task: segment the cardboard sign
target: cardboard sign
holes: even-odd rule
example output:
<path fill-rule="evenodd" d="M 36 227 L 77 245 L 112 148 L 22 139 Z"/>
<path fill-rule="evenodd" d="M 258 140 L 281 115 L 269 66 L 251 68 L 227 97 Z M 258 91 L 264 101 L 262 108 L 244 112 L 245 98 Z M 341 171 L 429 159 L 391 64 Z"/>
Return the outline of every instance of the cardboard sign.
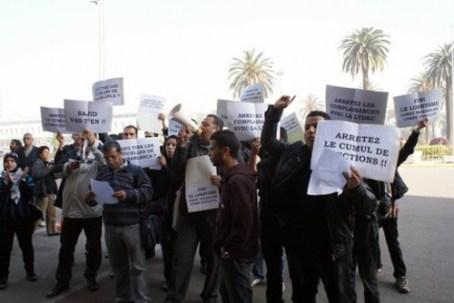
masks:
<path fill-rule="evenodd" d="M 304 131 L 295 113 L 293 113 L 283 118 L 280 123 L 280 127 L 284 128 L 286 132 L 287 136 L 287 140 L 289 144 L 299 141 L 304 141 Z"/>
<path fill-rule="evenodd" d="M 100 102 L 93 102 L 70 100 L 64 100 L 64 111 L 66 119 L 66 127 L 69 132 L 81 132 L 87 128 L 94 132 L 101 133 L 105 133 L 110 132 L 112 120 L 112 106 L 110 103 Z"/>
<path fill-rule="evenodd" d="M 352 123 L 343 121 L 323 120 L 318 123 L 311 161 L 311 169 L 313 170 L 331 166 L 334 164 L 325 162 L 319 160 L 324 149 L 331 149 L 340 154 L 350 162 L 353 166 L 357 168 L 363 177 L 380 181 L 392 182 L 394 178 L 399 149 L 399 136 L 397 131 L 394 127 L 390 127 L 378 125 L 368 125 Z"/>
<path fill-rule="evenodd" d="M 43 130 L 51 132 L 58 132 L 67 133 L 66 124 L 66 119 L 64 109 L 59 108 L 40 107 L 41 114 L 41 118 L 42 126 Z"/>
<path fill-rule="evenodd" d="M 213 185 L 210 180 L 210 177 L 217 174 L 216 170 L 208 156 L 201 156 L 192 158 L 187 161 L 185 181 L 185 194 L 188 211 L 189 213 L 213 209 L 217 209 L 220 202 L 220 195 L 217 186 Z"/>
<path fill-rule="evenodd" d="M 244 102 L 263 103 L 264 101 L 264 86 L 261 84 L 254 84 L 248 86 L 242 90 L 240 98 L 240 101 Z"/>
<path fill-rule="evenodd" d="M 92 87 L 93 99 L 95 101 L 99 101 L 108 102 L 114 105 L 124 105 L 124 101 L 123 78 L 113 78 L 111 79 L 95 82 Z"/>
<path fill-rule="evenodd" d="M 170 119 L 169 121 L 168 132 L 168 136 L 172 136 L 173 135 L 178 136 L 180 131 L 182 127 L 182 124 L 177 121 L 173 119 Z"/>
<path fill-rule="evenodd" d="M 416 93 L 394 97 L 394 103 L 397 127 L 408 127 L 417 125 L 418 123 L 426 118 L 432 121 L 438 114 L 441 106 L 442 98 L 442 92 L 438 90 Z"/>
<path fill-rule="evenodd" d="M 159 96 L 149 95 L 142 95 L 137 115 L 137 124 L 139 129 L 145 131 L 150 131 L 156 133 L 161 133 L 162 127 L 162 122 L 158 118 L 159 113 L 162 113 L 165 105 L 165 98 Z"/>
<path fill-rule="evenodd" d="M 369 91 L 365 90 L 339 87 L 327 85 L 326 90 L 326 106 L 327 112 L 333 120 L 349 121 L 361 124 L 379 124 L 383 125 L 385 120 L 387 104 L 388 92 L 383 92 Z"/>
<path fill-rule="evenodd" d="M 118 140 L 119 145 L 120 144 L 124 158 L 128 160 L 133 164 L 137 165 L 143 168 L 149 168 L 157 170 L 162 169 L 158 158 L 161 154 L 160 149 L 160 143 L 158 138 L 142 138 L 140 139 L 134 139 Z"/>
<path fill-rule="evenodd" d="M 217 111 L 220 116 L 224 120 L 225 124 L 230 130 L 234 132 L 237 137 L 240 141 L 248 141 L 258 137 L 260 137 L 264 121 L 264 114 L 268 106 L 267 104 L 261 103 L 238 102 L 223 100 L 218 100 L 218 107 Z"/>

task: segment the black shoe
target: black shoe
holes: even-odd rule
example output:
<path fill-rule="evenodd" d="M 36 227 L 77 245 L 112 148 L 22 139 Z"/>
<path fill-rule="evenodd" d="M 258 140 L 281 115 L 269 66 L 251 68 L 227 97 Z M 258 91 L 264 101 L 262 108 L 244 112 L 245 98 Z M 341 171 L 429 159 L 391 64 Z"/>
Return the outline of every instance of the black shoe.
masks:
<path fill-rule="evenodd" d="M 88 280 L 86 286 L 89 291 L 93 292 L 98 290 L 99 288 L 99 284 L 94 280 Z"/>
<path fill-rule="evenodd" d="M 1 278 L 0 281 L 0 290 L 3 290 L 7 288 L 8 286 L 8 284 L 7 279 Z"/>
<path fill-rule="evenodd" d="M 69 285 L 65 284 L 61 284 L 57 283 L 55 287 L 50 291 L 47 294 L 47 298 L 52 298 L 57 296 L 65 291 L 69 289 Z"/>
<path fill-rule="evenodd" d="M 34 282 L 38 280 L 38 278 L 36 274 L 34 273 L 29 273 L 31 274 L 27 274 L 27 280 L 31 282 Z"/>

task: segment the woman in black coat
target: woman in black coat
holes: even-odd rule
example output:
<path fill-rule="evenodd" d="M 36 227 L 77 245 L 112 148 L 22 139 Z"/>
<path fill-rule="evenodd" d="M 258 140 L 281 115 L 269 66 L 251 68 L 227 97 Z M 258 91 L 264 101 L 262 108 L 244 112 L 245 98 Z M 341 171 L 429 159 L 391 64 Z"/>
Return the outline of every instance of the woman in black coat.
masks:
<path fill-rule="evenodd" d="M 35 227 L 35 223 L 41 216 L 41 212 L 32 205 L 34 196 L 33 187 L 33 182 L 31 176 L 25 174 L 18 166 L 18 156 L 14 153 L 9 153 L 4 156 L 4 171 L 2 171 L 0 179 L 0 289 L 5 289 L 7 286 L 11 253 L 13 244 L 14 234 L 16 234 L 18 239 L 19 245 L 22 251 L 28 281 L 36 281 L 37 277 L 34 271 L 34 255 L 32 241 L 32 235 Z"/>

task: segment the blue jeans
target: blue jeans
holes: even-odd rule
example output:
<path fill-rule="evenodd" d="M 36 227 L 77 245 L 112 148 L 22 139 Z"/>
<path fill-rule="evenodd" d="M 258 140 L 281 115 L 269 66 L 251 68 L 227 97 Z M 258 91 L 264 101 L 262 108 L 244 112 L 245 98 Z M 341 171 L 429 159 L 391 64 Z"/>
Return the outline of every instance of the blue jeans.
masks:
<path fill-rule="evenodd" d="M 221 259 L 220 264 L 220 289 L 219 289 L 223 303 L 253 303 L 252 289 L 250 284 L 251 282 L 251 271 L 254 260 L 252 259 L 229 258 L 225 259 Z"/>

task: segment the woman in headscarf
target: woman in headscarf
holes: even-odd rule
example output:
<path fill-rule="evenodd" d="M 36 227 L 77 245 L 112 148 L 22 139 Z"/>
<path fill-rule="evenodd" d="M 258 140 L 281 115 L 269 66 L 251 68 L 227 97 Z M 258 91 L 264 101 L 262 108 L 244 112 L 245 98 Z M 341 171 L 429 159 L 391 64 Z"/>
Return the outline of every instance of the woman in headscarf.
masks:
<path fill-rule="evenodd" d="M 35 227 L 35 223 L 41 216 L 41 212 L 32 205 L 34 196 L 32 179 L 30 175 L 26 175 L 18 166 L 18 156 L 14 153 L 8 153 L 3 157 L 4 170 L 1 174 L 0 179 L 0 289 L 5 289 L 8 283 L 9 267 L 14 235 L 16 233 L 22 253 L 28 281 L 36 281 L 37 277 L 34 271 L 34 255 L 32 241 L 32 235 Z"/>

